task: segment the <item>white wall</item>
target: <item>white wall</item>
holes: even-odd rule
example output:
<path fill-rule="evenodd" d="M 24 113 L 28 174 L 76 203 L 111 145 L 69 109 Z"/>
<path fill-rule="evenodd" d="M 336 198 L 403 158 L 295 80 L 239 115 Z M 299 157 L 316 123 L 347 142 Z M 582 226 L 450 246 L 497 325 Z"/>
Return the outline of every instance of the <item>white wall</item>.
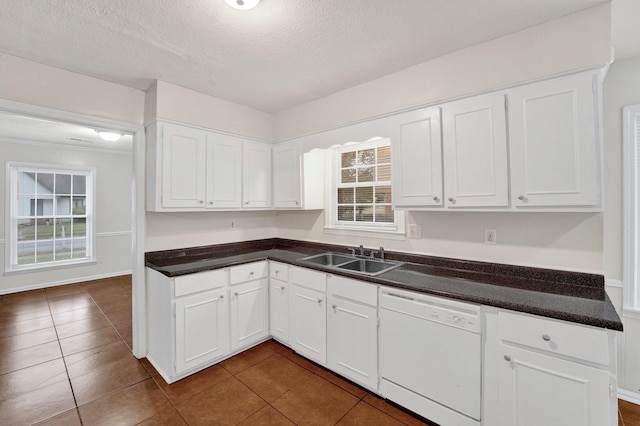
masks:
<path fill-rule="evenodd" d="M 92 166 L 97 167 L 96 178 L 97 187 L 96 210 L 96 250 L 98 263 L 94 265 L 86 265 L 38 272 L 3 275 L 0 285 L 0 293 L 5 293 L 57 284 L 74 282 L 129 273 L 132 268 L 131 207 L 132 158 L 130 153 L 114 153 L 85 149 L 71 148 L 53 144 L 33 144 L 22 141 L 15 143 L 0 140 L 0 163 L 4 166 L 7 161 L 20 161 L 46 164 Z M 8 245 L 5 234 L 5 226 L 0 227 L 0 269 L 4 271 L 5 250 Z M 0 173 L 0 198 L 5 201 L 6 173 Z M 0 209 L 0 223 L 5 223 L 5 209 Z"/>

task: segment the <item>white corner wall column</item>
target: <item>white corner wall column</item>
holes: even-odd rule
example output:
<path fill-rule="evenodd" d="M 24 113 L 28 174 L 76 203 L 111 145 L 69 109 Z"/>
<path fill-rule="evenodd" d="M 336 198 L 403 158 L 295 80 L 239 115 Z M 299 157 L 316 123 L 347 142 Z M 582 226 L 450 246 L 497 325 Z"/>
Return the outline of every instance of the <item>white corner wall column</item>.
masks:
<path fill-rule="evenodd" d="M 640 235 L 640 213 L 639 209 L 640 191 L 640 104 L 623 107 L 623 236 L 623 311 L 640 316 L 640 300 L 638 288 L 638 283 L 640 263 L 639 239 Z"/>

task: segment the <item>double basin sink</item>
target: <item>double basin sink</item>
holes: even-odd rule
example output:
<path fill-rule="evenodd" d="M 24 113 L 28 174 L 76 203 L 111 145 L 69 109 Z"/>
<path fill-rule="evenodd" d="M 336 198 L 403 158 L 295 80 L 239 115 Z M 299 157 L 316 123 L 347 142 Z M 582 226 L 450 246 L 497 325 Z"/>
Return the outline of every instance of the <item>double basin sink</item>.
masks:
<path fill-rule="evenodd" d="M 352 256 L 339 253 L 327 252 L 299 259 L 299 261 L 305 262 L 337 270 L 341 270 L 347 272 L 353 272 L 373 276 L 381 274 L 391 270 L 403 264 L 402 263 Z"/>

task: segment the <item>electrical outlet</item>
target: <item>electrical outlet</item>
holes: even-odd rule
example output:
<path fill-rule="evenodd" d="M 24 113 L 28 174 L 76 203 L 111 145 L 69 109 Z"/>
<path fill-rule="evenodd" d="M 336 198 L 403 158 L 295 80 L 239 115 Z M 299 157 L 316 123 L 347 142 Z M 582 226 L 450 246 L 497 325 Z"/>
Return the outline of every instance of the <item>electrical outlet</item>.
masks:
<path fill-rule="evenodd" d="M 421 238 L 421 226 L 417 224 L 409 224 L 408 227 L 409 238 Z"/>
<path fill-rule="evenodd" d="M 230 223 L 230 229 L 232 229 L 232 230 L 236 228 L 236 224 L 235 220 L 231 220 Z"/>
<path fill-rule="evenodd" d="M 484 243 L 487 244 L 495 245 L 496 243 L 497 234 L 495 229 L 485 229 L 484 232 Z"/>

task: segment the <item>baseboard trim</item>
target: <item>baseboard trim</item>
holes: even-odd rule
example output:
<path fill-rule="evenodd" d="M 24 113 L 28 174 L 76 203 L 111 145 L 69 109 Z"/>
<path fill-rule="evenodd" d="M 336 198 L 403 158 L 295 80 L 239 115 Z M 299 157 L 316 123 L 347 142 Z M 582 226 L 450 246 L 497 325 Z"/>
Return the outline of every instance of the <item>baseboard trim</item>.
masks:
<path fill-rule="evenodd" d="M 125 275 L 132 275 L 131 269 L 126 271 L 121 271 L 104 274 L 95 275 L 78 277 L 64 280 L 50 282 L 40 283 L 28 286 L 23 286 L 15 288 L 4 289 L 0 289 L 0 295 L 9 294 L 24 291 L 35 290 L 50 287 L 60 286 L 63 285 L 81 282 L 115 277 Z"/>
<path fill-rule="evenodd" d="M 640 393 L 633 392 L 625 389 L 619 388 L 618 389 L 618 398 L 637 405 L 640 405 Z"/>

